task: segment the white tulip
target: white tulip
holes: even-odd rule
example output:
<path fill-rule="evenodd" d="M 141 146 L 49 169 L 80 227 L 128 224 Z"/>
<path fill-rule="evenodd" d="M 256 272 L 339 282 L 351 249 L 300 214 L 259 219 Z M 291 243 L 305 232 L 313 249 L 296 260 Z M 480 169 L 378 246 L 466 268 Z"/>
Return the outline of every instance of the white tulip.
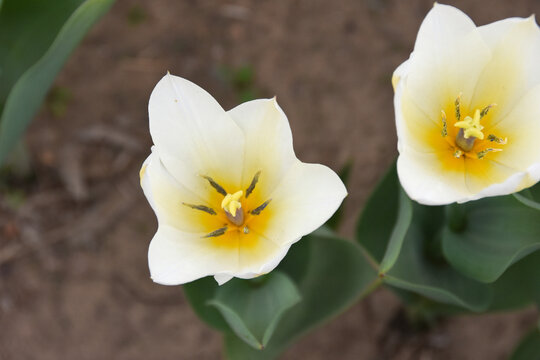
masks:
<path fill-rule="evenodd" d="M 295 156 L 288 120 L 274 98 L 249 101 L 227 112 L 206 91 L 185 79 L 167 74 L 156 86 L 151 95 L 149 103 L 150 130 L 154 144 L 151 154 L 141 168 L 141 186 L 158 219 L 158 230 L 151 242 L 148 255 L 151 277 L 155 282 L 166 285 L 183 284 L 212 274 L 221 285 L 233 277 L 250 279 L 272 271 L 284 257 L 292 244 L 321 226 L 337 209 L 346 195 L 346 189 L 337 175 L 330 169 L 322 165 L 301 163 Z"/>
<path fill-rule="evenodd" d="M 512 18 L 477 27 L 467 15 L 454 7 L 436 4 L 421 25 L 413 52 L 408 60 L 397 68 L 392 79 L 395 92 L 394 102 L 398 140 L 398 173 L 402 186 L 411 198 L 423 204 L 437 205 L 468 201 L 490 196 L 507 195 L 534 185 L 540 178 L 540 31 L 534 18 Z"/>

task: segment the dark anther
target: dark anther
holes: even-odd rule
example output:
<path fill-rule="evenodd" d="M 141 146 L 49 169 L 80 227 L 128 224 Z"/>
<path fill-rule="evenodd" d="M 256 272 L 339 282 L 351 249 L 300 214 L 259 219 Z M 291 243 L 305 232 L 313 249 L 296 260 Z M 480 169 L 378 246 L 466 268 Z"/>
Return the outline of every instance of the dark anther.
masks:
<path fill-rule="evenodd" d="M 216 212 L 211 208 L 204 205 L 196 205 L 185 203 L 181 203 L 184 205 L 191 208 L 209 213 L 211 215 L 216 215 Z"/>
<path fill-rule="evenodd" d="M 216 237 L 223 235 L 227 231 L 228 227 L 226 225 L 225 227 L 218 229 L 204 236 L 203 237 L 203 238 Z"/>
<path fill-rule="evenodd" d="M 247 199 L 248 197 L 253 191 L 255 187 L 258 182 L 261 171 L 258 171 L 254 176 L 251 183 L 247 189 L 246 188 L 246 193 L 245 198 Z"/>
<path fill-rule="evenodd" d="M 224 196 L 228 195 L 227 194 L 227 191 L 210 177 L 208 176 L 203 175 L 202 177 L 205 178 L 216 191 Z"/>
<path fill-rule="evenodd" d="M 259 215 L 267 206 L 270 203 L 271 199 L 269 199 L 262 204 L 256 208 L 250 211 L 251 214 L 255 215 Z"/>

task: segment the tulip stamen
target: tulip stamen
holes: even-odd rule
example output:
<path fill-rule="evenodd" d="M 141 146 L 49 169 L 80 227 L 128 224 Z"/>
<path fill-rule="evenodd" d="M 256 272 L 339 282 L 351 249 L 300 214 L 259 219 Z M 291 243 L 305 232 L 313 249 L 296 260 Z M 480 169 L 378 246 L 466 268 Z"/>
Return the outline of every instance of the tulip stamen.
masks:
<path fill-rule="evenodd" d="M 461 116 L 460 105 L 462 93 L 460 93 L 456 99 L 455 102 L 455 116 L 458 122 L 459 120 L 460 122 Z"/>
<path fill-rule="evenodd" d="M 202 177 L 206 179 L 215 190 L 222 195 L 225 196 L 227 195 L 227 191 L 220 185 L 210 177 L 209 176 L 201 175 Z"/>
<path fill-rule="evenodd" d="M 255 187 L 258 182 L 261 171 L 258 171 L 254 176 L 249 186 L 246 190 L 246 196 L 245 194 L 246 200 L 249 196 L 253 191 Z"/>
<path fill-rule="evenodd" d="M 217 237 L 223 235 L 227 232 L 228 228 L 229 227 L 225 226 L 207 234 L 208 235 L 203 236 L 203 238 Z"/>
<path fill-rule="evenodd" d="M 497 104 L 495 103 L 493 103 L 487 106 L 483 109 L 482 110 L 480 113 L 480 118 L 482 118 L 487 115 L 487 114 L 491 108 L 495 107 Z"/>
<path fill-rule="evenodd" d="M 217 214 L 214 209 L 204 205 L 197 205 L 185 203 L 183 202 L 182 204 L 193 209 L 203 211 L 208 213 L 211 215 L 217 215 Z"/>
<path fill-rule="evenodd" d="M 267 206 L 271 201 L 273 199 L 268 199 L 270 200 L 266 200 L 265 202 L 249 212 L 253 215 L 260 215 L 260 214 Z"/>
<path fill-rule="evenodd" d="M 441 115 L 443 126 L 443 127 L 441 131 L 441 135 L 444 137 L 446 137 L 448 135 L 447 128 L 447 119 L 446 114 L 443 109 L 442 111 L 441 109 Z"/>
<path fill-rule="evenodd" d="M 480 159 L 484 158 L 489 152 L 498 152 L 502 151 L 502 149 L 492 148 L 488 148 L 486 149 L 481 151 L 477 153 L 477 158 Z"/>
<path fill-rule="evenodd" d="M 492 134 L 489 134 L 487 138 L 489 141 L 494 142 L 498 144 L 504 145 L 507 144 L 507 138 L 500 138 Z"/>
<path fill-rule="evenodd" d="M 460 149 L 455 149 L 454 154 L 453 152 L 453 156 L 456 158 L 460 158 L 463 154 L 463 151 L 459 150 Z"/>

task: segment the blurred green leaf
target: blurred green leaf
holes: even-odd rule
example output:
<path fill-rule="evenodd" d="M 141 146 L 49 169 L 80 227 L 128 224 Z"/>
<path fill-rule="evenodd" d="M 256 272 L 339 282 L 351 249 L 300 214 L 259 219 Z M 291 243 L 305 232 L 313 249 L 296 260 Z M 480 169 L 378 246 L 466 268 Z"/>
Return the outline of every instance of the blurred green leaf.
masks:
<path fill-rule="evenodd" d="M 325 225 L 329 227 L 329 228 L 333 230 L 337 230 L 337 229 L 341 223 L 343 216 L 344 206 L 345 200 L 338 209 L 333 215 L 326 223 Z M 343 183 L 344 183 L 347 188 L 352 170 L 353 161 L 347 161 L 345 165 L 341 169 L 338 173 L 338 175 Z"/>
<path fill-rule="evenodd" d="M 219 286 L 213 277 L 206 277 L 190 283 L 188 283 L 183 285 L 184 294 L 197 315 L 206 323 L 212 327 L 223 332 L 231 330 L 219 311 L 214 307 L 208 305 L 208 302 L 215 298 Z M 226 284 L 222 286 L 228 286 Z"/>
<path fill-rule="evenodd" d="M 536 328 L 527 335 L 517 347 L 514 351 L 509 360 L 536 360 L 540 359 L 540 329 Z"/>
<path fill-rule="evenodd" d="M 493 300 L 489 310 L 492 311 L 509 310 L 522 308 L 536 302 L 540 304 L 540 250 L 527 256 L 511 266 L 497 281 L 493 283 L 494 293 Z"/>
<path fill-rule="evenodd" d="M 221 313 L 237 336 L 253 347 L 258 350 L 263 349 L 271 338 L 276 327 L 284 312 L 300 301 L 300 295 L 295 285 L 288 276 L 278 271 L 274 271 L 261 281 L 248 281 L 237 279 L 231 280 L 229 284 L 218 289 L 214 300 L 207 303 L 216 307 Z"/>
<path fill-rule="evenodd" d="M 502 196 L 482 199 L 464 204 L 457 205 L 463 213 L 464 227 L 459 232 L 446 228 L 443 233 L 443 250 L 445 258 L 458 270 L 465 275 L 475 280 L 488 283 L 497 280 L 513 263 L 540 248 L 540 212 L 524 205 L 513 196 Z"/>
<path fill-rule="evenodd" d="M 293 246 L 278 270 L 287 273 L 297 286 L 302 298 L 300 302 L 285 313 L 265 349 L 258 351 L 247 345 L 232 333 L 225 334 L 225 345 L 227 357 L 231 359 L 274 359 L 288 346 L 300 336 L 319 324 L 338 313 L 369 292 L 378 285 L 377 273 L 369 264 L 358 245 L 342 239 L 331 236 L 311 235 L 304 238 L 298 243 Z"/>
<path fill-rule="evenodd" d="M 2 113 L 0 120 L 0 163 L 2 163 L 36 113 L 56 75 L 70 54 L 93 24 L 109 9 L 114 0 L 59 0 L 55 1 L 43 0 L 5 0 L 0 12 L 0 101 Z"/>
<path fill-rule="evenodd" d="M 410 226 L 413 214 L 413 207 L 411 201 L 403 190 L 401 188 L 399 192 L 398 211 L 397 219 L 388 243 L 388 247 L 382 260 L 381 263 L 379 272 L 382 274 L 387 273 L 395 264 L 398 258 L 406 235 Z"/>
<path fill-rule="evenodd" d="M 395 162 L 394 162 L 369 197 L 365 206 L 357 223 L 356 236 L 357 239 L 380 264 L 385 254 L 387 245 L 395 226 L 398 212 L 398 200 L 400 188 Z"/>
<path fill-rule="evenodd" d="M 518 193 L 513 194 L 514 197 L 523 204 L 537 210 L 540 210 L 540 183 L 538 183 L 534 186 L 526 189 Z"/>
<path fill-rule="evenodd" d="M 394 264 L 388 272 L 382 277 L 385 283 L 401 289 L 410 291 L 447 304 L 460 306 L 473 311 L 480 311 L 488 307 L 492 296 L 492 290 L 489 286 L 465 277 L 446 263 L 439 253 L 440 232 L 444 225 L 444 207 L 424 206 L 413 202 L 412 220 L 402 244 L 401 251 L 395 246 L 387 246 L 397 224 L 401 228 L 394 231 L 397 235 L 404 227 L 405 220 L 398 224 L 398 215 L 400 187 L 394 164 L 390 170 L 378 186 L 370 198 L 359 221 L 357 229 L 357 239 L 377 261 L 381 262 L 384 258 L 391 259 Z M 391 255 L 386 255 L 389 250 Z"/>

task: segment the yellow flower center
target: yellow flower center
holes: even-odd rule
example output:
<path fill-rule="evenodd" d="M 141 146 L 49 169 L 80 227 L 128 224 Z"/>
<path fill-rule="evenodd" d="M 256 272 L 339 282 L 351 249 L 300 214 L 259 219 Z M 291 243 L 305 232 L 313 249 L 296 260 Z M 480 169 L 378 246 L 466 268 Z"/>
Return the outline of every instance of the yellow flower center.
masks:
<path fill-rule="evenodd" d="M 270 203 L 271 198 L 261 203 L 253 203 L 252 199 L 247 200 L 254 190 L 259 180 L 260 170 L 254 176 L 249 186 L 245 191 L 240 190 L 233 193 L 228 193 L 223 186 L 222 186 L 212 178 L 208 176 L 202 176 L 219 194 L 223 196 L 220 206 L 220 208 L 211 206 L 183 203 L 183 205 L 219 218 L 223 220 L 222 226 L 202 237 L 213 238 L 221 237 L 227 233 L 233 231 L 249 235 L 250 231 L 248 224 L 260 215 Z M 247 211 L 243 211 L 246 206 Z"/>
<path fill-rule="evenodd" d="M 229 221 L 238 226 L 242 225 L 244 221 L 244 215 L 241 202 L 237 201 L 243 196 L 243 191 L 241 190 L 231 194 L 227 194 L 222 201 L 221 206 L 225 211 L 227 217 Z"/>
<path fill-rule="evenodd" d="M 474 137 L 482 140 L 484 139 L 484 135 L 482 131 L 484 127 L 480 123 L 480 110 L 476 108 L 473 119 L 469 116 L 465 117 L 464 121 L 459 121 L 454 124 L 454 126 L 460 128 L 464 130 L 464 136 L 463 134 L 464 139 L 469 139 L 470 137 Z"/>
<path fill-rule="evenodd" d="M 489 153 L 502 151 L 503 149 L 493 146 L 500 145 L 506 145 L 507 139 L 498 137 L 493 134 L 489 134 L 486 138 L 483 131 L 484 127 L 480 122 L 496 104 L 491 104 L 481 109 L 475 109 L 472 116 L 466 116 L 462 119 L 461 110 L 461 95 L 454 101 L 455 118 L 454 127 L 460 129 L 453 138 L 448 138 L 448 120 L 445 111 L 441 109 L 441 115 L 443 128 L 441 132 L 442 136 L 447 139 L 453 152 L 453 157 L 458 158 L 463 157 L 468 158 L 483 159 Z"/>
<path fill-rule="evenodd" d="M 243 193 L 242 189 L 233 194 L 227 194 L 223 200 L 221 204 L 221 206 L 226 212 L 230 213 L 233 217 L 237 215 L 236 214 L 237 210 L 241 208 L 241 204 L 238 200 L 242 197 Z"/>

